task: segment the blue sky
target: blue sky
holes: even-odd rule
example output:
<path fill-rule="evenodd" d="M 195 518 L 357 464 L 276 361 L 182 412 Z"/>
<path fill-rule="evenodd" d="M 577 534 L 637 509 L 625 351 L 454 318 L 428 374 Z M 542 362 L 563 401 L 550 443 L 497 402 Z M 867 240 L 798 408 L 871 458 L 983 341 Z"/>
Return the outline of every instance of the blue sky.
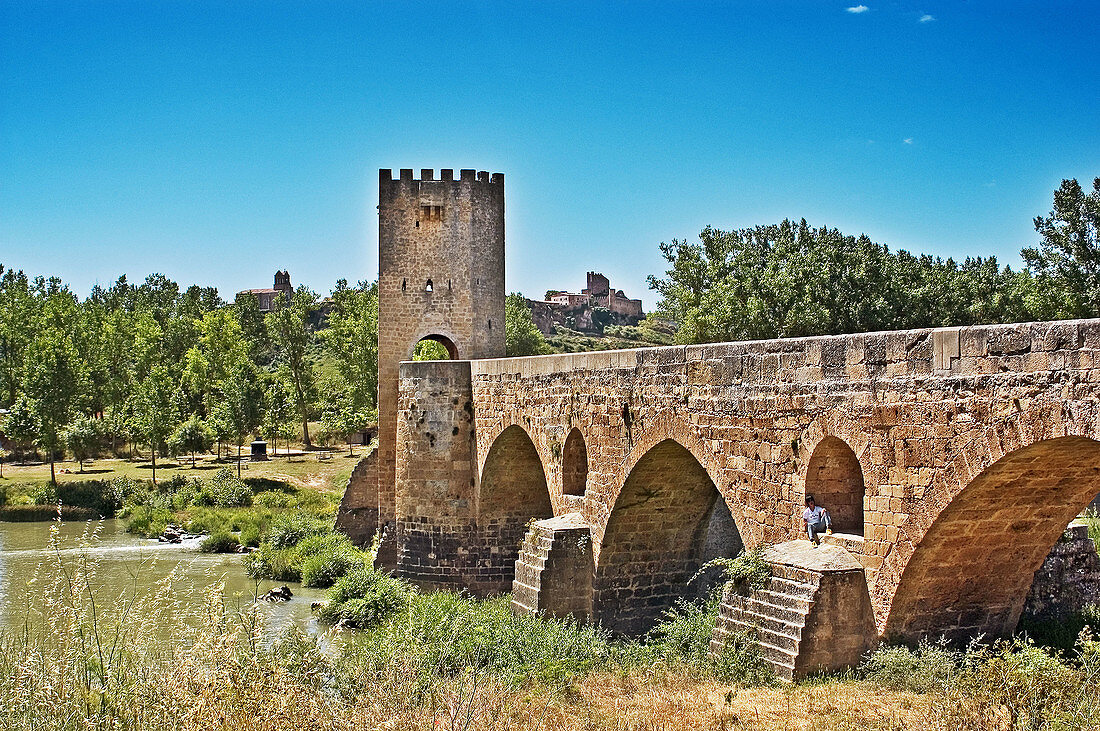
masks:
<path fill-rule="evenodd" d="M 36 274 L 57 274 L 85 295 L 94 283 L 161 272 L 185 284 L 213 284 L 229 299 L 237 289 L 268 285 L 275 269 L 290 269 L 293 281 L 327 293 L 337 278 L 374 279 L 377 271 L 377 170 L 381 168 L 475 168 L 506 173 L 508 287 L 536 297 L 548 288 L 579 289 L 592 268 L 652 307 L 644 276 L 664 270 L 657 243 L 695 235 L 706 225 L 735 228 L 799 217 L 907 250 L 957 256 L 993 254 L 1015 265 L 1019 248 L 1036 240 L 1031 219 L 1047 212 L 1060 179 L 1100 176 L 1100 4 L 1093 2 L 875 2 L 615 3 L 19 2 L 0 0 L 0 263 Z"/>

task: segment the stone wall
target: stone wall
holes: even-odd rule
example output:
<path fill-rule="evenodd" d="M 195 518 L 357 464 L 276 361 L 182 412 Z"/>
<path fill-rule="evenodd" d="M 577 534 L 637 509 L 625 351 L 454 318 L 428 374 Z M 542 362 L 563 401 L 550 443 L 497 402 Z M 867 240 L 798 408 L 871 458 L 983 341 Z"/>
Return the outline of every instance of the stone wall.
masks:
<path fill-rule="evenodd" d="M 366 546 L 373 540 L 379 529 L 378 512 L 378 454 L 376 448 L 372 448 L 358 462 L 349 477 L 335 520 L 335 529 L 344 533 L 357 545 Z"/>
<path fill-rule="evenodd" d="M 601 609 L 601 597 L 616 597 L 642 579 L 648 560 L 623 561 L 604 554 L 617 512 L 630 508 L 638 495 L 681 502 L 688 494 L 668 469 L 636 471 L 668 439 L 692 455 L 725 502 L 746 545 L 780 543 L 801 533 L 799 516 L 814 453 L 825 440 L 839 440 L 852 452 L 861 476 L 840 462 L 814 478 L 851 486 L 862 476 L 862 531 L 843 538 L 864 568 L 879 632 L 907 638 L 942 632 L 1003 634 L 1015 624 L 1032 576 L 1065 526 L 1100 490 L 1091 466 L 1097 464 L 1100 322 L 1070 322 L 913 331 L 475 361 L 471 366 L 478 471 L 500 435 L 513 426 L 527 433 L 541 462 L 555 513 L 580 511 L 592 528 L 597 579 L 597 614 L 637 611 L 630 599 L 614 599 Z M 574 428 L 582 435 L 589 460 L 584 496 L 565 494 L 564 443 Z M 686 523 L 675 535 L 702 539 L 703 516 L 692 532 Z"/>
<path fill-rule="evenodd" d="M 1058 621 L 1092 604 L 1100 604 L 1100 562 L 1094 542 L 1089 537 L 1087 524 L 1075 523 L 1069 526 L 1052 549 L 1035 575 L 1024 609 L 1024 614 L 1031 619 Z"/>

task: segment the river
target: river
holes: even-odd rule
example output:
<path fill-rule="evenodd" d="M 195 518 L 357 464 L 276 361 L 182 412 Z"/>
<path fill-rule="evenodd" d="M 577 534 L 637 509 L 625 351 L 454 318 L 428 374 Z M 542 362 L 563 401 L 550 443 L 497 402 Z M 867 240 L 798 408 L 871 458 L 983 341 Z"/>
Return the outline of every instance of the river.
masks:
<path fill-rule="evenodd" d="M 258 581 L 248 577 L 238 554 L 205 554 L 198 551 L 199 538 L 171 545 L 126 534 L 124 521 L 115 520 L 62 523 L 55 546 L 50 543 L 51 522 L 0 522 L 0 630 L 16 630 L 41 623 L 47 599 L 49 579 L 60 562 L 69 572 L 90 571 L 94 578 L 91 582 L 96 603 L 107 611 L 125 602 L 148 600 L 164 588 L 164 579 L 174 571 L 171 584 L 171 598 L 184 606 L 200 607 L 213 587 L 224 582 L 224 597 L 228 607 L 250 607 L 257 596 L 284 582 Z M 314 636 L 324 633 L 312 616 L 311 603 L 325 598 L 326 590 L 306 589 L 295 583 L 288 583 L 294 594 L 290 601 L 279 603 L 260 602 L 269 631 L 279 633 L 296 624 Z"/>

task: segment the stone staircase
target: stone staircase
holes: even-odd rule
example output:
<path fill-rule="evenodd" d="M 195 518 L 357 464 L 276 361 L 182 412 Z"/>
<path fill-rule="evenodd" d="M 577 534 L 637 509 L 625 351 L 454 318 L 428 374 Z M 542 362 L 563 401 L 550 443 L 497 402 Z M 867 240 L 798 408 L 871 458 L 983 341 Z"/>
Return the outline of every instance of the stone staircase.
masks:
<path fill-rule="evenodd" d="M 778 572 L 773 566 L 773 575 L 764 589 L 745 596 L 730 588 L 723 598 L 723 606 L 711 644 L 712 652 L 721 652 L 731 634 L 744 633 L 755 636 L 762 659 L 771 665 L 777 677 L 787 680 L 794 679 L 799 645 L 821 576 L 809 571 L 794 569 Z"/>
<path fill-rule="evenodd" d="M 770 665 L 778 678 L 790 681 L 814 672 L 839 669 L 856 664 L 875 636 L 874 622 L 862 566 L 849 552 L 835 545 L 815 548 L 807 541 L 793 541 L 766 549 L 763 556 L 773 573 L 765 587 L 745 595 L 731 586 L 725 590 L 711 644 L 711 654 L 720 654 L 733 634 L 745 634 L 754 638 L 761 658 Z"/>
<path fill-rule="evenodd" d="M 593 564 L 590 527 L 578 513 L 533 522 L 522 544 L 515 566 L 515 578 L 513 584 L 512 611 L 518 614 L 543 614 L 556 617 L 571 616 L 579 620 L 589 620 L 592 614 L 592 586 Z"/>

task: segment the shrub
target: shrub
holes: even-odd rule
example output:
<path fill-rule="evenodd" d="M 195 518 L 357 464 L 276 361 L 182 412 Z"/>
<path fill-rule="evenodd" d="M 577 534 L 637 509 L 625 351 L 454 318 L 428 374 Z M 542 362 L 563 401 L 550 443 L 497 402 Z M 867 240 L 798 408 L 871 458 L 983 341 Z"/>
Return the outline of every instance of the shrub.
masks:
<path fill-rule="evenodd" d="M 284 515 L 275 519 L 268 528 L 264 536 L 264 541 L 273 548 L 280 549 L 295 546 L 305 538 L 324 534 L 330 530 L 329 526 L 316 519 L 303 515 L 297 514 L 295 515 Z"/>
<path fill-rule="evenodd" d="M 716 568 L 720 568 L 726 581 L 717 585 L 714 593 L 719 596 L 725 586 L 731 586 L 741 593 L 747 593 L 765 588 L 771 575 L 771 569 L 762 557 L 762 549 L 758 547 L 748 551 L 743 551 L 735 558 L 718 558 L 704 564 L 688 582 L 694 582 L 706 576 Z"/>
<path fill-rule="evenodd" d="M 270 491 L 268 492 L 262 492 L 254 496 L 254 504 L 260 506 L 271 509 L 278 508 L 285 508 L 290 507 L 296 503 L 296 499 L 295 495 L 281 492 Z"/>
<path fill-rule="evenodd" d="M 261 526 L 257 523 L 250 523 L 240 528 L 239 541 L 241 545 L 252 547 L 259 547 L 261 538 Z"/>
<path fill-rule="evenodd" d="M 189 533 L 206 534 L 224 533 L 229 531 L 230 527 L 229 523 L 223 515 L 216 511 L 206 508 L 197 508 L 191 513 L 185 527 Z"/>
<path fill-rule="evenodd" d="M 247 573 L 254 578 L 297 582 L 301 581 L 301 564 L 294 548 L 273 548 L 269 544 L 261 542 L 260 549 L 245 556 L 244 562 Z"/>
<path fill-rule="evenodd" d="M 172 518 L 171 512 L 164 508 L 160 508 L 143 505 L 136 505 L 129 513 L 129 521 L 127 527 L 127 532 L 148 538 L 159 536 L 163 533 Z"/>
<path fill-rule="evenodd" d="M 348 549 L 342 546 L 335 546 L 327 550 L 309 556 L 301 561 L 301 581 L 305 587 L 326 588 L 331 586 L 340 578 L 363 565 L 363 554 L 353 549 Z"/>
<path fill-rule="evenodd" d="M 330 594 L 330 601 L 321 609 L 320 620 L 331 623 L 342 623 L 347 626 L 365 628 L 379 623 L 396 612 L 406 608 L 414 592 L 405 582 L 367 567 L 360 567 L 336 581 Z"/>
<path fill-rule="evenodd" d="M 11 505 L 0 507 L 0 521 L 11 522 L 35 522 L 56 520 L 60 515 L 61 521 L 81 521 L 98 519 L 101 515 L 91 508 L 63 505 L 59 507 L 55 505 Z"/>
<path fill-rule="evenodd" d="M 252 504 L 253 495 L 250 487 L 242 481 L 236 478 L 228 468 L 222 468 L 208 481 L 197 498 L 196 503 L 204 505 L 214 505 L 222 507 L 235 507 L 248 506 Z"/>
<path fill-rule="evenodd" d="M 893 690 L 926 693 L 943 691 L 954 681 L 962 658 L 962 653 L 949 649 L 944 643 L 934 644 L 923 642 L 915 650 L 902 646 L 881 646 L 869 653 L 858 670 L 860 676 Z"/>
<path fill-rule="evenodd" d="M 240 545 L 240 541 L 233 533 L 222 531 L 213 534 L 204 539 L 200 546 L 200 551 L 208 553 L 230 553 L 235 552 Z"/>

